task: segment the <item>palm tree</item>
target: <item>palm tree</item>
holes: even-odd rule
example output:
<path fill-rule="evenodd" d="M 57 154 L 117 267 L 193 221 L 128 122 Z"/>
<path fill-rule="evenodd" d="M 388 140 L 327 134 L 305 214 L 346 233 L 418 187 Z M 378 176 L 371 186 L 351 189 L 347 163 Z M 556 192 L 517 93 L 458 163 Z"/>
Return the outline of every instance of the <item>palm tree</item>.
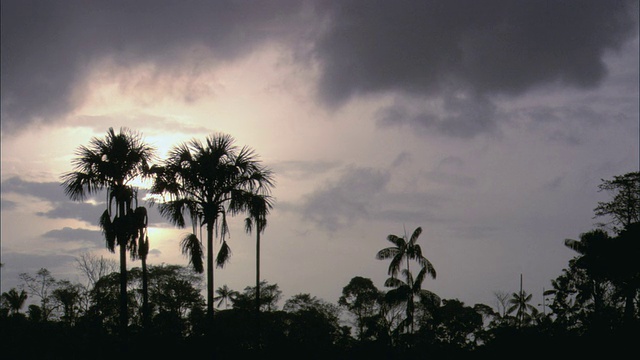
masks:
<path fill-rule="evenodd" d="M 135 218 L 134 211 L 131 207 L 136 197 L 136 189 L 131 185 L 132 181 L 148 175 L 149 163 L 153 156 L 154 149 L 143 142 L 140 134 L 126 128 L 121 128 L 119 134 L 109 127 L 106 137 L 102 139 L 93 137 L 88 147 L 82 145 L 75 153 L 79 156 L 71 162 L 76 170 L 62 175 L 62 182 L 66 195 L 75 201 L 82 201 L 90 195 L 95 194 L 105 189 L 107 190 L 107 207 L 100 219 L 99 224 L 106 239 L 106 246 L 111 252 L 115 252 L 115 246 L 119 245 L 120 269 L 120 319 L 122 335 L 125 336 L 128 322 L 127 299 L 127 279 L 126 250 L 135 247 L 135 239 L 139 232 L 135 225 Z"/>
<path fill-rule="evenodd" d="M 429 272 L 427 267 L 423 267 L 420 271 L 415 279 L 409 270 L 405 269 L 402 270 L 405 280 L 405 282 L 395 277 L 391 277 L 386 280 L 384 284 L 385 287 L 393 287 L 394 289 L 388 291 L 385 296 L 385 299 L 390 305 L 405 304 L 406 316 L 404 321 L 402 321 L 398 329 L 409 329 L 410 333 L 414 333 L 415 297 L 423 298 L 427 303 L 440 303 L 440 298 L 434 293 L 430 291 L 422 289 L 422 284 L 426 276 Z"/>
<path fill-rule="evenodd" d="M 262 165 L 254 151 L 248 147 L 237 148 L 232 137 L 225 134 L 214 134 L 206 138 L 205 144 L 194 139 L 189 142 L 178 145 L 171 149 L 168 157 L 161 166 L 155 169 L 156 176 L 151 193 L 164 195 L 158 206 L 160 213 L 177 226 L 185 227 L 184 214 L 188 213 L 195 232 L 182 239 L 182 250 L 187 253 L 196 271 L 203 272 L 202 259 L 203 255 L 202 244 L 195 234 L 196 223 L 199 227 L 206 226 L 207 238 L 206 246 L 207 256 L 207 305 L 209 324 L 213 323 L 214 299 L 214 268 L 213 236 L 220 237 L 221 246 L 215 260 L 217 266 L 222 267 L 230 257 L 230 250 L 225 237 L 230 233 L 226 217 L 249 211 L 253 197 L 268 194 L 273 185 L 272 172 Z"/>
<path fill-rule="evenodd" d="M 516 318 L 518 322 L 518 326 L 522 326 L 526 320 L 530 319 L 538 314 L 537 308 L 529 303 L 532 298 L 532 294 L 527 294 L 526 291 L 522 291 L 512 294 L 512 298 L 508 302 L 512 305 L 507 311 L 508 315 L 516 311 Z"/>
<path fill-rule="evenodd" d="M 532 294 L 528 294 L 523 290 L 522 285 L 522 273 L 520 276 L 520 291 L 517 293 L 513 293 L 511 299 L 509 299 L 509 303 L 512 305 L 507 311 L 508 315 L 516 311 L 516 318 L 518 323 L 518 327 L 522 326 L 525 320 L 529 321 L 533 317 L 534 317 L 538 314 L 538 310 L 532 305 L 527 303 L 532 300 Z"/>
<path fill-rule="evenodd" d="M 230 289 L 226 284 L 217 289 L 216 292 L 219 295 L 215 297 L 214 296 L 214 300 L 219 302 L 215 306 L 220 307 L 224 301 L 225 307 L 226 308 L 228 308 L 228 302 L 231 301 L 236 298 L 239 293 L 237 291 Z"/>
<path fill-rule="evenodd" d="M 392 234 L 387 236 L 387 240 L 395 246 L 385 248 L 379 251 L 376 255 L 377 259 L 382 260 L 391 258 L 391 262 L 389 266 L 388 273 L 392 277 L 396 277 L 404 261 L 406 261 L 406 270 L 410 272 L 410 260 L 416 260 L 427 272 L 432 278 L 436 279 L 436 272 L 430 261 L 423 256 L 421 248 L 417 241 L 422 231 L 422 227 L 417 227 L 412 234 L 410 239 L 407 240 L 406 233 L 404 237 L 400 237 Z"/>
<path fill-rule="evenodd" d="M 8 306 L 11 314 L 19 314 L 21 309 L 24 305 L 28 297 L 27 293 L 23 289 L 19 293 L 14 287 L 8 291 L 2 294 L 2 299 Z"/>
<path fill-rule="evenodd" d="M 256 322 L 256 343 L 259 348 L 260 344 L 260 270 L 260 234 L 265 230 L 267 223 L 267 219 L 266 218 L 273 206 L 272 198 L 267 195 L 252 196 L 248 211 L 249 215 L 245 220 L 245 229 L 247 233 L 250 233 L 255 225 L 256 231 L 256 306 L 255 310 Z"/>

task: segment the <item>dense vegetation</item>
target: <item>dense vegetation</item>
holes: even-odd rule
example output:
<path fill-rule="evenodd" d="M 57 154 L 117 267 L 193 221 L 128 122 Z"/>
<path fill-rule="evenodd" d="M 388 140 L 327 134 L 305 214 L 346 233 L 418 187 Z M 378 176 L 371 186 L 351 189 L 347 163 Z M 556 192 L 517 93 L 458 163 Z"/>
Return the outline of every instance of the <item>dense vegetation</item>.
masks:
<path fill-rule="evenodd" d="M 120 248 L 120 264 L 85 252 L 77 260 L 77 269 L 88 281 L 84 284 L 57 279 L 46 269 L 20 275 L 21 287 L 3 293 L 0 317 L 1 357 L 6 358 L 82 359 L 89 358 L 168 358 L 172 357 L 264 355 L 286 358 L 397 358 L 407 356 L 511 356 L 524 353 L 530 356 L 620 354 L 633 350 L 640 334 L 640 173 L 635 172 L 604 180 L 599 189 L 610 193 L 610 201 L 598 203 L 594 215 L 607 221 L 573 239 L 566 239 L 564 245 L 576 251 L 576 255 L 546 291 L 540 308 L 531 303 L 532 296 L 522 288 L 510 294 L 495 292 L 497 308 L 484 304 L 468 305 L 458 299 L 444 299 L 422 287 L 426 277 L 436 278 L 436 269 L 423 254 L 418 241 L 422 230 L 419 226 L 408 236 L 387 235 L 390 246 L 373 254 L 387 270 L 389 277 L 379 290 L 368 277 L 356 276 L 342 286 L 342 295 L 335 304 L 308 294 L 298 294 L 284 300 L 279 286 L 260 279 L 259 262 L 260 233 L 264 231 L 271 203 L 267 190 L 273 185 L 271 172 L 258 161 L 250 148 L 236 149 L 230 136 L 214 135 L 204 144 L 195 141 L 175 147 L 167 161 L 150 167 L 151 151 L 134 133 L 110 131 L 104 140 L 94 139 L 90 148 L 81 147 L 76 171 L 63 175 L 68 196 L 81 201 L 86 195 L 105 188 L 109 193 L 109 204 L 99 222 L 111 251 Z M 194 232 L 180 241 L 183 253 L 189 257 L 190 266 L 145 264 L 149 243 L 146 233 L 146 208 L 137 205 L 137 192 L 127 182 L 141 175 L 152 177 L 161 214 L 178 226 L 185 227 L 190 219 Z M 225 239 L 227 216 L 246 214 L 247 231 L 257 230 L 256 284 L 238 292 L 223 284 L 215 290 L 211 281 L 214 264 L 223 265 L 230 255 L 223 245 L 220 253 L 205 252 L 215 235 Z M 142 268 L 126 269 L 126 252 L 142 262 Z M 207 246 L 196 237 L 198 227 L 207 229 Z"/>

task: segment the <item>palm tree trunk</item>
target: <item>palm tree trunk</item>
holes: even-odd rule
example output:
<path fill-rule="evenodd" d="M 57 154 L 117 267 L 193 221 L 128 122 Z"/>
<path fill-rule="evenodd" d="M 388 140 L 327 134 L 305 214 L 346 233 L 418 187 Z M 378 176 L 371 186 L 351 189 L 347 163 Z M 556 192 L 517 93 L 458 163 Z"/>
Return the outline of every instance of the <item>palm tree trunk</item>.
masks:
<path fill-rule="evenodd" d="M 214 267 L 213 234 L 213 221 L 207 221 L 207 315 L 208 323 L 211 331 L 213 328 L 214 300 Z"/>
<path fill-rule="evenodd" d="M 260 233 L 261 229 L 257 225 L 256 256 L 256 316 L 256 349 L 260 348 L 260 338 L 261 334 L 260 323 Z"/>
<path fill-rule="evenodd" d="M 126 253 L 127 250 L 126 245 L 126 241 L 124 229 L 122 228 L 123 222 L 119 220 L 120 228 L 116 229 L 117 233 L 117 240 L 119 248 L 120 266 L 120 316 L 121 335 L 125 342 L 127 337 L 128 319 L 127 292 L 127 276 Z M 119 201 L 118 208 L 118 215 L 119 219 L 124 219 L 125 213 L 125 205 L 124 201 Z"/>
<path fill-rule="evenodd" d="M 148 277 L 146 260 L 146 256 L 141 258 L 142 268 L 142 279 L 143 301 L 143 309 L 142 307 L 143 315 L 143 327 L 148 330 L 149 326 L 150 320 L 150 315 L 148 297 Z"/>

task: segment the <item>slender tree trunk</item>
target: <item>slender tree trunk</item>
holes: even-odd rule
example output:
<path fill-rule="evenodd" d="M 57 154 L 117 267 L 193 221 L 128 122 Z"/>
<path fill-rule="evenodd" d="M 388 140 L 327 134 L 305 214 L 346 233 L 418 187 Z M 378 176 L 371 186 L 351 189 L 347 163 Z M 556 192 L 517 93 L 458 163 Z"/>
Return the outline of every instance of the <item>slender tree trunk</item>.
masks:
<path fill-rule="evenodd" d="M 150 319 L 150 315 L 148 297 L 148 276 L 146 260 L 146 256 L 141 257 L 142 267 L 142 279 L 143 301 L 143 326 L 145 329 L 149 329 Z"/>
<path fill-rule="evenodd" d="M 210 328 L 209 330 L 212 331 L 213 329 L 214 301 L 214 262 L 213 239 L 213 221 L 209 220 L 207 223 L 207 316 L 208 324 Z"/>
<path fill-rule="evenodd" d="M 256 348 L 258 349 L 260 346 L 261 329 L 260 318 L 260 229 L 258 225 L 257 227 L 256 253 L 256 315 Z"/>
<path fill-rule="evenodd" d="M 120 228 L 116 228 L 117 240 L 119 248 L 120 264 L 120 317 L 121 337 L 126 342 L 127 338 L 128 320 L 127 287 L 127 276 L 126 253 L 127 250 L 124 225 L 125 211 L 125 205 L 124 201 L 120 201 L 118 205 L 118 215 Z"/>

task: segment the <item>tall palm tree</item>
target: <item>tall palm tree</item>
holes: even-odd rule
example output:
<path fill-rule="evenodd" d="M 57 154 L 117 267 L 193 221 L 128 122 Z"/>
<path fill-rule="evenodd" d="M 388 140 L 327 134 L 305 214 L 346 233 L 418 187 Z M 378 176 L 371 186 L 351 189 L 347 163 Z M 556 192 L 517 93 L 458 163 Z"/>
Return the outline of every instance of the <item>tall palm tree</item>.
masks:
<path fill-rule="evenodd" d="M 2 294 L 2 299 L 8 306 L 11 314 L 16 314 L 20 313 L 20 310 L 24 305 L 28 297 L 27 293 L 22 289 L 19 293 L 14 287 L 8 291 Z"/>
<path fill-rule="evenodd" d="M 162 201 L 158 201 L 158 208 L 161 214 L 180 227 L 185 227 L 185 214 L 189 215 L 194 228 L 194 232 L 183 239 L 182 250 L 187 252 L 196 271 L 202 271 L 202 244 L 195 234 L 195 227 L 206 226 L 207 240 L 206 244 L 207 272 L 207 305 L 209 324 L 213 323 L 214 291 L 214 263 L 213 236 L 220 237 L 221 246 L 215 259 L 217 267 L 223 267 L 230 255 L 230 250 L 225 237 L 230 233 L 226 217 L 250 211 L 252 197 L 268 194 L 273 185 L 272 172 L 262 165 L 254 151 L 246 146 L 239 149 L 234 145 L 235 140 L 231 136 L 224 134 L 214 134 L 207 137 L 205 144 L 195 139 L 171 148 L 168 158 L 155 171 L 156 175 L 151 193 L 163 195 Z"/>
<path fill-rule="evenodd" d="M 239 293 L 237 291 L 230 289 L 226 284 L 221 287 L 220 287 L 216 290 L 216 294 L 218 294 L 218 296 L 214 297 L 214 301 L 218 301 L 216 305 L 218 307 L 220 307 L 223 303 L 225 304 L 225 308 L 228 308 L 228 302 L 231 301 L 236 298 Z"/>
<path fill-rule="evenodd" d="M 260 344 L 260 336 L 261 332 L 260 325 L 260 234 L 265 230 L 267 223 L 267 216 L 273 207 L 273 202 L 271 197 L 267 195 L 259 195 L 251 197 L 248 211 L 249 215 L 245 220 L 245 229 L 247 233 L 250 233 L 255 225 L 256 231 L 256 305 L 255 309 L 256 323 L 256 343 L 259 348 Z"/>
<path fill-rule="evenodd" d="M 395 305 L 404 303 L 406 314 L 405 320 L 400 324 L 399 329 L 408 329 L 412 334 L 414 330 L 415 297 L 420 297 L 426 300 L 429 299 L 428 303 L 439 303 L 440 299 L 436 294 L 430 291 L 422 289 L 422 284 L 426 276 L 429 272 L 427 267 L 423 267 L 418 274 L 415 279 L 409 270 L 405 269 L 402 270 L 405 280 L 405 282 L 395 277 L 391 277 L 386 280 L 384 284 L 385 287 L 393 287 L 394 289 L 388 291 L 384 299 L 391 305 Z"/>
<path fill-rule="evenodd" d="M 131 207 L 134 202 L 137 193 L 131 181 L 148 175 L 149 163 L 153 157 L 154 149 L 144 142 L 140 134 L 124 127 L 117 133 L 110 127 L 104 139 L 95 137 L 91 139 L 89 146 L 80 146 L 76 153 L 78 157 L 72 161 L 75 170 L 62 175 L 62 182 L 66 195 L 75 201 L 82 201 L 90 195 L 95 194 L 103 190 L 107 190 L 107 208 L 100 218 L 99 223 L 106 240 L 106 246 L 111 252 L 115 252 L 115 245 L 119 246 L 120 270 L 120 323 L 123 337 L 125 336 L 128 322 L 127 299 L 127 278 L 126 251 L 136 245 L 134 240 L 139 232 L 135 225 L 134 211 Z"/>
<path fill-rule="evenodd" d="M 410 272 L 410 260 L 414 260 L 418 262 L 421 267 L 425 268 L 428 274 L 435 279 L 436 275 L 435 269 L 430 261 L 423 256 L 421 248 L 417 241 L 422 231 L 422 227 L 417 227 L 412 234 L 410 239 L 407 239 L 406 233 L 402 238 L 392 234 L 387 236 L 387 240 L 395 246 L 385 248 L 381 250 L 375 255 L 378 260 L 391 259 L 391 260 L 388 270 L 388 274 L 395 278 L 406 260 L 406 270 Z"/>

